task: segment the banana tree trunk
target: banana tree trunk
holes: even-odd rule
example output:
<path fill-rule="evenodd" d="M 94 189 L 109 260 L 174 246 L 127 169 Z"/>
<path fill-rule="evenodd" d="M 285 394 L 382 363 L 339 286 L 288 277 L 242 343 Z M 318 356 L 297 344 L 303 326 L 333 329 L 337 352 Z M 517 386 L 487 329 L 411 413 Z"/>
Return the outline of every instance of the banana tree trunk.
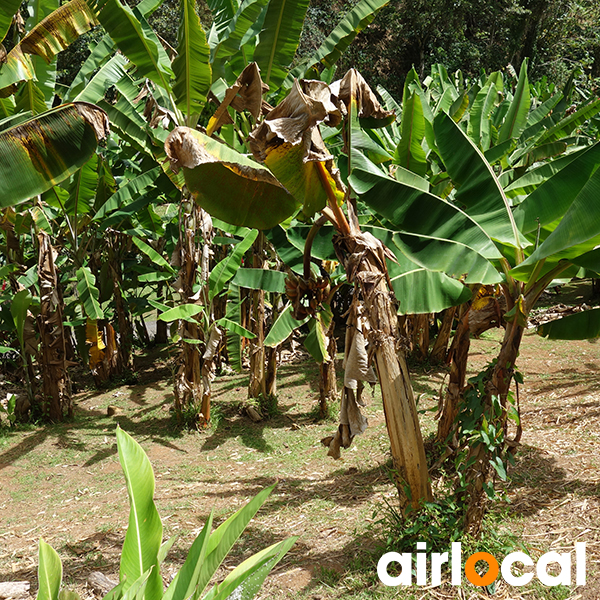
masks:
<path fill-rule="evenodd" d="M 385 262 L 386 250 L 381 243 L 372 236 L 357 232 L 344 236 L 339 235 L 333 238 L 337 253 L 345 267 L 349 280 L 358 286 L 365 306 L 369 327 L 367 335 L 382 392 L 383 403 L 400 503 L 403 508 L 409 504 L 416 508 L 432 497 L 425 452 L 415 402 L 404 353 L 400 345 L 395 298 L 390 290 L 387 269 Z"/>
<path fill-rule="evenodd" d="M 133 343 L 133 327 L 130 312 L 122 294 L 122 258 L 129 240 L 126 236 L 117 232 L 112 232 L 107 238 L 108 244 L 109 270 L 113 284 L 113 292 L 119 332 L 118 353 L 113 367 L 110 371 L 110 375 L 118 375 L 125 371 L 133 369 L 132 347 Z"/>
<path fill-rule="evenodd" d="M 436 441 L 441 444 L 452 443 L 449 439 L 455 427 L 460 403 L 462 399 L 465 385 L 466 373 L 470 344 L 469 307 L 465 307 L 466 309 L 458 324 L 448 355 L 451 367 L 448 384 L 438 424 L 438 428 Z"/>
<path fill-rule="evenodd" d="M 182 342 L 181 353 L 179 359 L 180 365 L 175 377 L 174 385 L 175 411 L 179 421 L 192 412 L 195 419 L 200 413 L 203 393 L 201 355 L 197 344 Z M 180 212 L 180 260 L 179 289 L 182 304 L 192 302 L 201 252 L 196 242 L 197 220 L 199 208 L 194 202 L 189 203 L 189 213 L 184 209 L 185 199 Z M 181 320 L 179 328 L 179 333 L 182 339 L 203 340 L 202 333 L 197 323 Z"/>
<path fill-rule="evenodd" d="M 429 351 L 429 343 L 430 339 L 429 334 L 429 314 L 415 314 L 410 317 L 412 324 L 412 335 L 413 355 L 418 361 L 422 362 L 427 360 Z"/>
<path fill-rule="evenodd" d="M 506 440 L 506 428 L 508 411 L 507 400 L 515 365 L 525 327 L 517 324 L 516 319 L 507 327 L 498 358 L 485 388 L 484 405 L 484 414 L 489 422 L 504 430 Z M 489 481 L 493 473 L 488 450 L 485 444 L 478 444 L 471 449 L 467 462 L 473 462 L 472 466 L 468 468 L 466 473 L 467 489 L 465 495 L 468 501 L 465 524 L 465 531 L 476 537 L 480 535 L 482 522 L 485 512 L 487 497 L 485 486 Z M 500 417 L 495 415 L 492 405 L 492 395 L 499 397 L 502 408 Z"/>
<path fill-rule="evenodd" d="M 248 397 L 251 398 L 267 397 L 267 387 L 265 363 L 265 349 L 264 345 L 265 333 L 264 327 L 265 319 L 265 292 L 262 290 L 253 290 L 250 295 L 252 302 L 252 330 L 256 337 L 250 341 L 250 377 L 248 391 Z M 253 251 L 253 268 L 264 268 L 264 235 L 260 232 L 254 244 Z"/>
<path fill-rule="evenodd" d="M 38 278 L 40 289 L 40 313 L 37 319 L 41 345 L 40 362 L 42 381 L 42 413 L 54 422 L 62 421 L 67 417 L 73 417 L 73 405 L 71 395 L 71 385 L 67 370 L 65 335 L 63 324 L 63 311 L 64 303 L 55 266 L 55 258 L 57 253 L 51 245 L 48 234 L 42 232 L 38 235 L 39 245 Z"/>
<path fill-rule="evenodd" d="M 337 352 L 337 343 L 333 333 L 335 325 L 335 321 L 333 318 L 327 332 L 329 342 L 327 350 L 330 360 L 320 363 L 319 398 L 319 413 L 321 418 L 325 418 L 329 412 L 329 403 L 334 402 L 337 398 L 338 393 L 337 388 L 337 379 L 335 367 L 335 359 Z"/>
<path fill-rule="evenodd" d="M 446 361 L 447 350 L 456 311 L 456 307 L 452 307 L 443 311 L 442 322 L 439 330 L 432 350 L 430 356 L 430 361 L 433 363 L 442 363 Z"/>

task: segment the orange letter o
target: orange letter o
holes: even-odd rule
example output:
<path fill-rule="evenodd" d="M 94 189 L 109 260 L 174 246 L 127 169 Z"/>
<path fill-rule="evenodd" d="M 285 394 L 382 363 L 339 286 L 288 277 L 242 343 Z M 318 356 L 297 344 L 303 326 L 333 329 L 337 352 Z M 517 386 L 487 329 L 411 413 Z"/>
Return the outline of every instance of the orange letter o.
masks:
<path fill-rule="evenodd" d="M 496 580 L 499 572 L 499 565 L 496 559 L 490 554 L 486 552 L 477 552 L 468 558 L 465 564 L 465 575 L 469 582 L 476 586 L 481 587 L 488 586 Z M 480 576 L 475 570 L 475 565 L 480 559 L 488 563 L 488 569 L 484 576 Z"/>

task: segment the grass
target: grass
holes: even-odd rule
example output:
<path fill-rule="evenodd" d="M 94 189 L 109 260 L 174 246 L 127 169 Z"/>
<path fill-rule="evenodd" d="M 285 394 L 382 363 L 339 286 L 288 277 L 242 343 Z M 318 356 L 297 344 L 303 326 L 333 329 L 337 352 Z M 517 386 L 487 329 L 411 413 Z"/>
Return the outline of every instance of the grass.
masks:
<path fill-rule="evenodd" d="M 456 590 L 449 588 L 430 593 L 423 590 L 386 588 L 377 582 L 376 562 L 386 548 L 411 550 L 419 534 L 407 540 L 407 523 L 397 516 L 394 522 L 386 505 L 394 506 L 396 494 L 389 481 L 389 447 L 379 389 L 365 391 L 369 427 L 336 462 L 326 457 L 320 440 L 337 429 L 336 406 L 330 407 L 329 418 L 318 420 L 318 370 L 307 361 L 284 364 L 278 374 L 278 398 L 260 405 L 267 419 L 255 424 L 245 416 L 247 375 L 225 374 L 214 380 L 212 425 L 202 433 L 177 429 L 169 409 L 173 402 L 168 373 L 140 363 L 140 381 L 97 392 L 87 389 L 80 392 L 74 422 L 43 427 L 29 426 L 10 431 L 0 426 L 0 508 L 2 512 L 0 578 L 35 580 L 36 546 L 39 536 L 52 542 L 65 560 L 65 571 L 73 586 L 85 595 L 85 576 L 93 569 L 114 577 L 118 570 L 118 554 L 128 516 L 125 489 L 116 453 L 114 433 L 117 422 L 145 448 L 156 472 L 156 503 L 164 519 L 165 535 L 179 535 L 178 547 L 186 549 L 212 509 L 218 525 L 267 484 L 278 481 L 277 488 L 239 543 L 227 568 L 275 541 L 294 534 L 301 538 L 267 584 L 262 597 L 295 600 L 456 598 Z M 600 492 L 594 479 L 600 438 L 596 435 L 598 387 L 593 366 L 600 367 L 600 345 L 560 344 L 527 335 L 524 343 L 522 407 L 525 433 L 506 491 L 508 501 L 499 503 L 490 516 L 486 535 L 481 542 L 465 542 L 465 548 L 484 549 L 499 557 L 523 546 L 536 555 L 590 528 L 599 527 Z M 446 370 L 426 365 L 414 366 L 412 376 L 425 438 L 435 430 L 434 413 Z M 473 342 L 471 376 L 493 356 L 502 331 L 492 330 Z M 544 587 L 534 581 L 526 590 L 528 600 L 567 599 L 574 590 Z M 181 552 L 167 558 L 166 570 L 180 568 Z M 571 472 L 577 452 L 577 465 L 585 463 L 589 471 Z M 105 416 L 108 405 L 121 408 L 116 417 Z M 431 530 L 432 516 L 421 523 L 423 533 Z M 586 513 L 579 508 L 586 501 Z"/>

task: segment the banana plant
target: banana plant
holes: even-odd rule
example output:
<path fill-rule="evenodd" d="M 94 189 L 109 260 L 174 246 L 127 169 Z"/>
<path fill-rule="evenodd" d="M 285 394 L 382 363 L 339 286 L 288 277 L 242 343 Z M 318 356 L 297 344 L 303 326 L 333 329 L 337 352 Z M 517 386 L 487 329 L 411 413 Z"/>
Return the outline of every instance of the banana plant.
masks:
<path fill-rule="evenodd" d="M 104 600 L 118 600 L 135 597 L 141 600 L 185 600 L 190 597 L 219 600 L 235 597 L 251 599 L 256 595 L 266 577 L 295 543 L 297 537 L 291 537 L 262 550 L 247 559 L 229 573 L 224 580 L 207 590 L 209 583 L 239 537 L 273 490 L 274 486 L 265 489 L 213 531 L 213 514 L 210 514 L 202 530 L 193 543 L 182 567 L 165 590 L 160 572 L 161 565 L 176 540 L 172 538 L 163 542 L 163 528 L 154 500 L 155 481 L 152 467 L 143 449 L 130 435 L 117 427 L 117 444 L 119 457 L 125 478 L 130 508 L 129 521 L 122 549 L 118 585 L 105 595 Z M 78 599 L 78 594 L 62 589 L 62 564 L 58 553 L 44 541 L 40 539 L 38 575 L 39 586 L 37 600 L 58 600 L 66 595 Z"/>
<path fill-rule="evenodd" d="M 448 180 L 441 195 L 403 172 L 392 175 L 363 156 L 350 175 L 349 182 L 363 200 L 404 243 L 404 252 L 427 268 L 473 283 L 499 284 L 506 303 L 506 330 L 496 362 L 486 375 L 482 401 L 487 422 L 494 424 L 499 432 L 506 432 L 509 409 L 509 388 L 523 333 L 530 311 L 545 288 L 556 278 L 574 276 L 596 246 L 600 237 L 599 221 L 590 214 L 598 187 L 600 147 L 594 140 L 560 138 L 565 148 L 572 146 L 569 155 L 518 170 L 507 160 L 504 167 L 502 159 L 493 167 L 469 132 L 448 113 L 441 111 L 433 119 L 431 144 Z M 463 402 L 465 368 L 468 351 L 468 310 L 463 318 L 456 336 L 459 345 L 453 349 L 453 372 L 438 431 L 439 440 L 446 443 L 457 433 L 456 417 Z M 479 531 L 492 469 L 485 443 L 471 448 L 466 528 L 475 534 Z M 498 130 L 507 138 L 500 143 L 514 146 L 523 135 L 527 122 L 525 94 L 514 93 L 519 110 L 507 109 L 507 115 L 513 115 L 512 122 L 521 124 L 505 130 L 507 120 Z M 564 131 L 570 127 L 567 116 L 541 133 L 539 140 L 557 139 L 552 132 Z M 591 114 L 599 109 L 592 103 L 576 112 Z M 452 243 L 443 255 L 439 252 L 440 244 Z M 500 413 L 495 413 L 494 397 L 499 399 Z M 461 273 L 453 270 L 460 263 Z"/>
<path fill-rule="evenodd" d="M 360 289 L 364 303 L 357 301 L 352 312 L 352 331 L 359 331 L 346 347 L 362 349 L 349 364 L 349 373 L 343 393 L 342 426 L 328 444 L 333 455 L 338 457 L 340 446 L 347 447 L 354 436 L 364 430 L 365 422 L 358 407 L 363 380 L 372 380 L 373 375 L 366 361 L 365 336 L 369 334 L 383 395 L 395 466 L 398 472 L 398 487 L 405 503 L 410 500 L 414 506 L 431 497 L 423 445 L 413 396 L 403 355 L 398 355 L 396 315 L 387 285 L 386 255 L 393 256 L 373 234 L 360 231 L 354 206 L 318 131 L 321 123 L 334 127 L 341 123 L 343 114 L 349 115 L 347 123 L 382 121 L 389 123 L 393 115 L 383 110 L 374 95 L 357 72 L 352 70 L 339 82 L 335 94 L 327 84 L 317 81 L 295 81 L 290 92 L 250 134 L 250 148 L 256 160 L 251 160 L 205 135 L 189 128 L 176 128 L 167 139 L 165 147 L 174 170 L 182 170 L 188 187 L 201 205 L 210 206 L 219 218 L 241 225 L 271 228 L 301 209 L 308 218 L 319 212 L 334 225 L 336 232 L 334 246 L 348 274 L 348 279 Z M 312 298 L 321 298 L 322 282 L 311 276 L 297 280 L 293 296 L 295 318 L 312 314 L 318 321 L 317 337 L 324 346 L 326 325 L 322 312 L 315 309 Z M 221 173 L 220 180 L 227 181 L 233 196 L 218 197 L 202 184 L 216 168 Z M 348 206 L 348 218 L 342 210 L 342 205 Z M 323 221 L 312 226 L 318 229 Z"/>

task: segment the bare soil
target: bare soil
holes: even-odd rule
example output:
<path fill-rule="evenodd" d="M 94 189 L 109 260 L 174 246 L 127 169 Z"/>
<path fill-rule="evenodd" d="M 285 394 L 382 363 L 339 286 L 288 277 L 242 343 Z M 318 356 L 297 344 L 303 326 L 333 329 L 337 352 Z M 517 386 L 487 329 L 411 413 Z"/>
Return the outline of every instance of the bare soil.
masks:
<path fill-rule="evenodd" d="M 125 485 L 118 460 L 114 431 L 118 424 L 140 441 L 155 468 L 156 500 L 165 527 L 164 537 L 179 536 L 162 570 L 167 582 L 180 567 L 191 544 L 212 509 L 218 524 L 263 488 L 277 480 L 277 488 L 221 567 L 221 576 L 253 552 L 293 534 L 301 537 L 267 581 L 261 598 L 328 600 L 335 598 L 490 598 L 474 588 L 390 589 L 378 584 L 375 569 L 381 533 L 376 524 L 384 509 L 384 500 L 394 503 L 395 493 L 387 476 L 388 442 L 378 389 L 367 410 L 370 427 L 337 462 L 329 458 L 319 440 L 336 430 L 336 422 L 315 420 L 318 397 L 318 371 L 305 356 L 281 366 L 279 377 L 279 414 L 255 424 L 240 409 L 246 398 L 247 375 L 222 375 L 215 382 L 213 426 L 204 432 L 182 431 L 173 420 L 170 361 L 167 350 L 159 349 L 137 359 L 138 382 L 99 392 L 89 387 L 84 375 L 78 378 L 77 410 L 74 422 L 44 427 L 0 428 L 0 581 L 30 580 L 32 596 L 37 588 L 37 547 L 41 537 L 62 555 L 65 586 L 78 591 L 85 600 L 97 597 L 87 583 L 89 573 L 96 570 L 118 580 L 120 549 L 127 524 L 128 505 Z M 506 491 L 508 501 L 493 509 L 501 516 L 499 525 L 534 556 L 552 550 L 570 552 L 575 541 L 587 541 L 587 585 L 579 588 L 498 587 L 493 597 L 600 600 L 600 343 L 549 341 L 527 332 L 518 365 L 526 380 L 518 390 L 524 433 Z M 420 369 L 413 379 L 421 410 L 435 408 L 445 371 Z M 483 367 L 497 352 L 500 331 L 491 331 L 472 343 L 473 370 Z M 434 429 L 431 410 L 421 414 L 425 436 Z M 113 417 L 106 416 L 109 405 L 117 409 Z"/>

